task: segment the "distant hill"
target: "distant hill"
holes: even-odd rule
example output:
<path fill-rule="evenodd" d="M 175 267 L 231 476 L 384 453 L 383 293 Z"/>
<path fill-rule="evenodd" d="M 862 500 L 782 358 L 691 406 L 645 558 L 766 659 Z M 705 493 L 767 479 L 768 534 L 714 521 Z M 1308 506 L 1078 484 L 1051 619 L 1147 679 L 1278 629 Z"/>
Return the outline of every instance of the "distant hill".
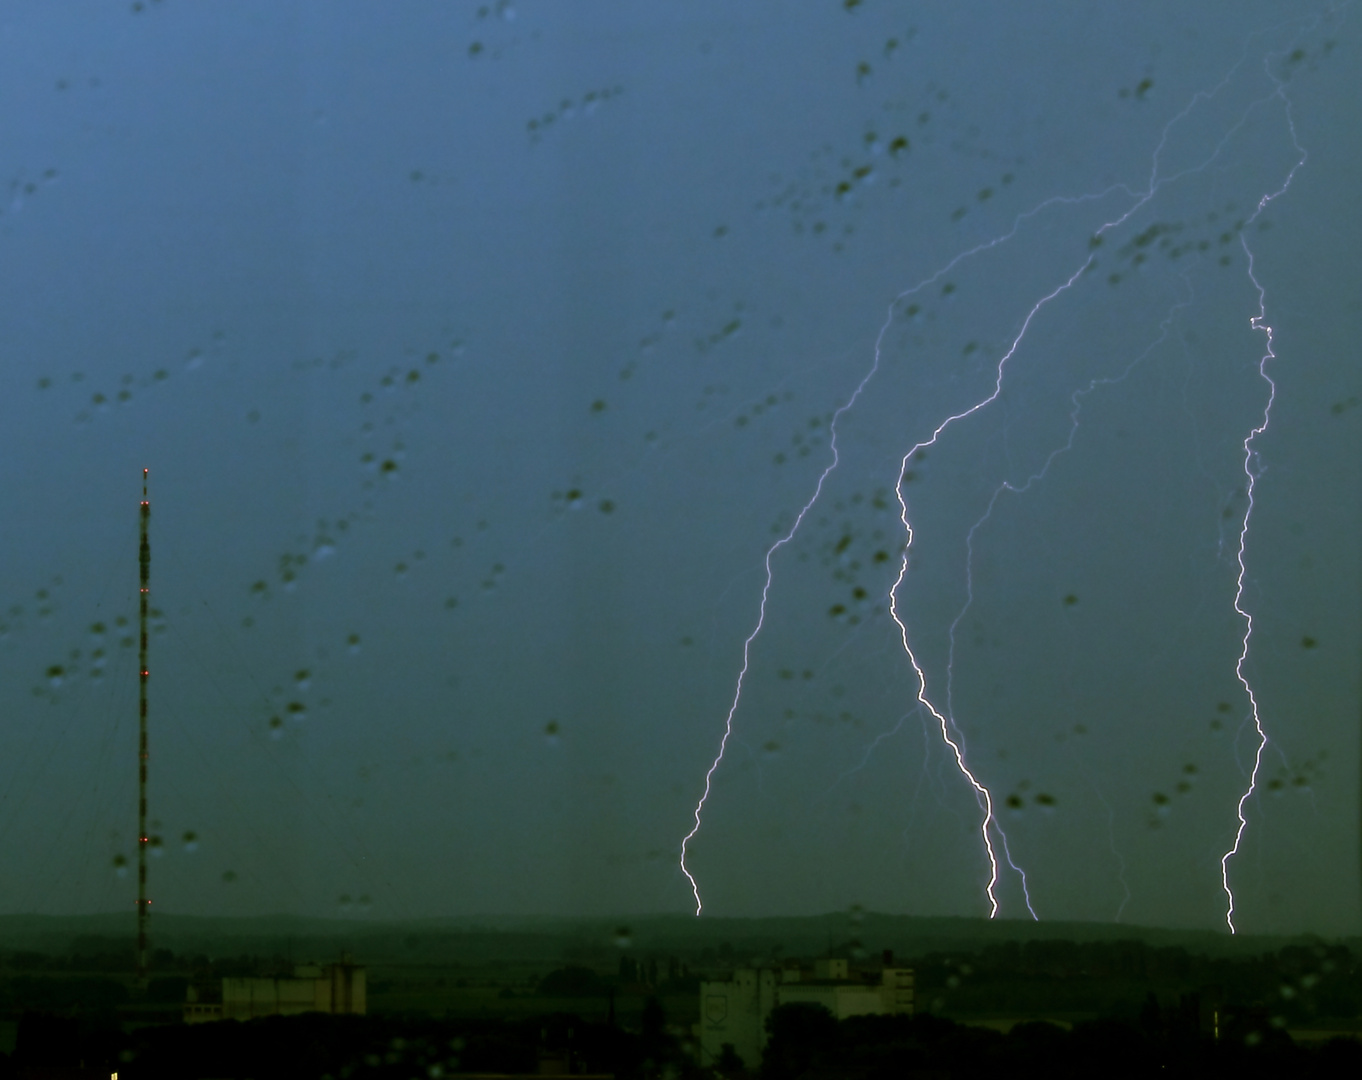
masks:
<path fill-rule="evenodd" d="M 613 968 L 622 952 L 635 956 L 677 955 L 706 966 L 721 967 L 785 957 L 835 954 L 874 958 L 887 948 L 903 959 L 934 952 L 972 952 L 993 943 L 1038 940 L 1106 941 L 1137 940 L 1152 946 L 1175 946 L 1213 956 L 1257 954 L 1317 938 L 1216 933 L 1204 930 L 1150 928 L 1106 923 L 1075 923 L 838 913 L 811 917 L 726 918 L 679 915 L 642 915 L 607 918 L 497 917 L 440 918 L 393 922 L 280 915 L 238 918 L 159 914 L 151 922 L 152 947 L 219 957 L 245 954 L 324 958 L 346 950 L 363 963 L 554 963 L 569 961 Z M 132 947 L 136 920 L 131 913 L 78 916 L 0 915 L 0 951 L 28 950 L 53 954 L 113 952 Z"/>

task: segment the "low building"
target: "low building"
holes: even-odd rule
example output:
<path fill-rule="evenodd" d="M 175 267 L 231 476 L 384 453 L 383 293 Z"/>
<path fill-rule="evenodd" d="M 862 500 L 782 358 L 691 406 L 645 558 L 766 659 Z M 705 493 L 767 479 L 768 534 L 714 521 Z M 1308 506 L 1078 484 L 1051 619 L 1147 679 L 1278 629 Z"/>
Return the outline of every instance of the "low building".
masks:
<path fill-rule="evenodd" d="M 822 1005 L 838 1020 L 859 1015 L 912 1014 L 914 1005 L 914 970 L 892 965 L 892 954 L 885 954 L 885 964 L 878 971 L 852 972 L 846 959 L 818 960 L 808 975 L 798 967 L 737 969 L 729 981 L 702 981 L 700 988 L 700 1021 L 697 1026 L 703 1066 L 717 1063 L 725 1045 L 729 1045 L 749 1069 L 758 1065 L 767 1039 L 766 1020 L 777 1006 L 796 1002 Z"/>
<path fill-rule="evenodd" d="M 325 966 L 299 964 L 291 977 L 226 977 L 221 980 L 221 995 L 218 1001 L 205 1000 L 209 996 L 191 985 L 184 1010 L 185 1023 L 207 1022 L 225 1019 L 246 1020 L 267 1016 L 318 1012 L 336 1014 L 365 1014 L 367 1010 L 365 968 L 343 961 Z"/>

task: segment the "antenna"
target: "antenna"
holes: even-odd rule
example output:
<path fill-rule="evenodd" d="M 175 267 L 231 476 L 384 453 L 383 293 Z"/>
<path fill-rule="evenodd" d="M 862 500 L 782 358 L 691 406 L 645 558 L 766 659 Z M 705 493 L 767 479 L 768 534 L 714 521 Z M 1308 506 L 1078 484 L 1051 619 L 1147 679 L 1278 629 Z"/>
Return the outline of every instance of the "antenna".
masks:
<path fill-rule="evenodd" d="M 137 978 L 139 987 L 146 987 L 148 974 L 148 945 L 147 926 L 150 902 L 146 895 L 147 875 L 147 781 L 148 759 L 147 696 L 148 686 L 148 636 L 147 625 L 149 604 L 150 550 L 148 535 L 150 508 L 147 492 L 148 469 L 144 468 L 142 500 L 140 506 L 140 533 L 139 556 L 140 592 L 139 625 L 140 631 L 139 662 L 139 757 L 137 945 Z"/>

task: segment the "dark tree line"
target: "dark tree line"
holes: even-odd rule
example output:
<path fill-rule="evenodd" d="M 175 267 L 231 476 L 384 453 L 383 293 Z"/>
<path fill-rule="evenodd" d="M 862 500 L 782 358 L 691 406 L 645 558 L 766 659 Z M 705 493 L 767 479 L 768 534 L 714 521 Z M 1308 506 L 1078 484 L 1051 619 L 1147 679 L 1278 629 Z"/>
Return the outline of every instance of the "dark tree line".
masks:
<path fill-rule="evenodd" d="M 1176 1077 L 1254 1079 L 1259 1077 L 1326 1078 L 1362 1075 L 1362 1044 L 1348 1039 L 1334 1040 L 1317 1049 L 1302 1049 L 1259 1013 L 1247 1011 L 1228 1018 L 1218 1040 L 1202 1031 L 1185 1005 L 1165 1010 L 1151 997 L 1134 1024 L 1110 1018 L 1079 1023 L 1070 1030 L 1045 1022 L 1022 1023 L 1005 1034 L 986 1028 L 965 1026 L 936 1016 L 861 1016 L 837 1022 L 822 1005 L 790 1004 L 777 1008 L 768 1019 L 769 1038 L 758 1080 L 876 1080 L 905 1077 L 990 1078 L 1046 1077 L 1061 1080 L 1096 1077 L 1111 1078 Z"/>
<path fill-rule="evenodd" d="M 639 1031 L 625 1030 L 614 1024 L 588 1022 L 573 1014 L 556 1013 L 525 1019 L 438 1020 L 426 1017 L 341 1016 L 315 1014 L 191 1025 L 157 1025 L 122 1031 L 119 1025 L 34 1012 L 21 1019 L 15 1053 L 0 1056 L 0 1080 L 22 1077 L 27 1070 L 85 1067 L 118 1073 L 122 1080 L 177 1080 L 197 1076 L 267 1080 L 314 1080 L 343 1076 L 356 1080 L 408 1080 L 413 1076 L 438 1076 L 457 1072 L 537 1074 L 547 1061 L 576 1073 L 609 1073 L 621 1080 L 648 1080 L 662 1076 L 683 1080 L 701 1075 L 666 1029 L 663 1009 L 655 998 L 646 1003 Z"/>
<path fill-rule="evenodd" d="M 1294 945 L 1256 956 L 1205 956 L 1177 947 L 1152 947 L 1138 941 L 1080 942 L 1050 940 L 992 945 L 972 953 L 934 953 L 914 959 L 920 1008 L 957 1017 L 976 1015 L 1100 1014 L 1132 1020 L 1150 990 L 1165 1004 L 1193 992 L 1209 1003 L 1234 1007 L 1259 1006 L 1284 1026 L 1302 1026 L 1331 1019 L 1356 1018 L 1362 1011 L 1362 964 L 1342 945 Z"/>

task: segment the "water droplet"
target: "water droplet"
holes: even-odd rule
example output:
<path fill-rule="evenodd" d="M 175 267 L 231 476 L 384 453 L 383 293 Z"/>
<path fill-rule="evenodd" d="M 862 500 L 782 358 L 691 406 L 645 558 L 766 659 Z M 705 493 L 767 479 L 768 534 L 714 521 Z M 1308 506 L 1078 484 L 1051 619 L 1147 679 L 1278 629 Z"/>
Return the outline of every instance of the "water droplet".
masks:
<path fill-rule="evenodd" d="M 188 830 L 183 834 L 182 839 L 183 847 L 186 852 L 191 854 L 197 851 L 199 844 L 197 834 L 192 830 Z"/>

